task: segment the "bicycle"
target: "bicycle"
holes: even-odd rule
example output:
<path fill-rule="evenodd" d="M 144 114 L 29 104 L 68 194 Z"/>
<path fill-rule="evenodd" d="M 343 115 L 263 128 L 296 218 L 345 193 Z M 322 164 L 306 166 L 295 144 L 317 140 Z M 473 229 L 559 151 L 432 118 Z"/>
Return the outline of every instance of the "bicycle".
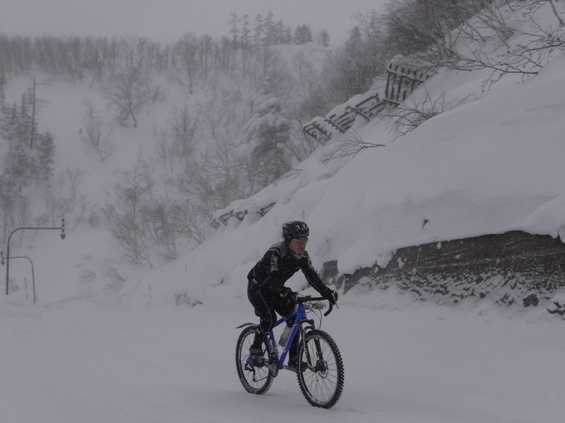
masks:
<path fill-rule="evenodd" d="M 254 339 L 256 329 L 259 325 L 252 323 L 245 323 L 236 328 L 244 328 L 237 341 L 235 358 L 238 377 L 247 392 L 259 395 L 264 394 L 270 389 L 274 379 L 281 369 L 296 371 L 299 385 L 302 393 L 308 402 L 313 406 L 328 409 L 334 406 L 340 398 L 344 384 L 344 368 L 342 358 L 336 343 L 328 333 L 316 328 L 314 319 L 308 319 L 307 313 L 317 312 L 320 325 L 322 320 L 322 313 L 319 301 L 328 300 L 322 297 L 301 296 L 297 298 L 297 306 L 293 313 L 286 318 L 282 317 L 275 323 L 265 338 L 263 348 L 263 366 L 254 366 L 249 353 L 249 349 Z M 294 318 L 294 322 L 289 336 L 280 354 L 272 329 Z M 298 359 L 298 365 L 296 369 L 283 365 L 295 336 L 299 336 Z M 328 311 L 323 314 L 324 317 L 329 315 L 333 308 L 331 302 Z"/>

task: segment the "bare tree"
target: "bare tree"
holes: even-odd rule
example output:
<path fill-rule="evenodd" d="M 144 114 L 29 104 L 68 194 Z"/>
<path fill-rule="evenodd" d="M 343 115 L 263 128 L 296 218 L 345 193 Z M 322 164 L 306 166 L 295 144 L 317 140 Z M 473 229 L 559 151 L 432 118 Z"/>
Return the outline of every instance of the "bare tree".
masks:
<path fill-rule="evenodd" d="M 86 115 L 84 121 L 84 132 L 81 128 L 80 134 L 82 140 L 87 147 L 88 151 L 97 153 L 101 161 L 105 160 L 112 155 L 115 149 L 115 145 L 111 138 L 112 128 L 104 129 L 103 121 L 98 115 L 95 104 L 89 99 L 83 99 L 82 102 L 86 109 Z"/>
<path fill-rule="evenodd" d="M 487 69 L 492 71 L 490 78 L 485 82 L 491 84 L 497 81 L 506 74 L 516 74 L 521 75 L 525 78 L 537 74 L 555 52 L 565 52 L 565 38 L 563 34 L 563 20 L 557 11 L 556 6 L 553 0 L 525 0 L 512 4 L 518 17 L 513 21 L 509 21 L 496 3 L 484 8 L 471 19 L 461 26 L 460 31 L 466 35 L 468 40 L 473 40 L 469 27 L 476 26 L 482 29 L 482 34 L 492 34 L 499 41 L 504 43 L 506 51 L 495 58 L 491 57 L 481 50 L 452 54 L 453 60 L 446 63 L 452 68 L 466 70 Z M 557 29 L 554 25 L 544 26 L 537 21 L 535 12 L 539 7 L 550 5 L 558 24 Z M 510 39 L 513 36 L 520 39 L 519 43 Z M 488 41 L 482 35 L 481 41 Z"/>
<path fill-rule="evenodd" d="M 389 57 L 399 54 L 406 56 L 414 53 L 427 51 L 430 47 L 443 42 L 444 38 L 451 30 L 456 28 L 473 15 L 490 4 L 492 0 L 455 0 L 438 2 L 433 0 L 400 0 L 388 3 L 386 11 L 383 17 L 383 23 L 386 28 L 385 47 L 390 50 Z"/>
<path fill-rule="evenodd" d="M 86 119 L 84 127 L 84 131 L 81 135 L 83 141 L 89 151 L 97 153 L 101 161 L 103 161 L 112 155 L 115 149 L 115 145 L 111 138 L 112 128 L 104 129 L 102 120 L 98 117 L 91 117 Z"/>
<path fill-rule="evenodd" d="M 152 177 L 148 165 L 140 159 L 130 171 L 120 172 L 121 179 L 114 186 L 114 199 L 103 208 L 106 223 L 113 239 L 113 243 L 126 259 L 135 264 L 152 267 L 150 246 L 148 242 L 147 227 L 147 214 L 144 209 L 150 200 L 155 183 Z"/>
<path fill-rule="evenodd" d="M 130 119 L 133 123 L 133 127 L 138 127 L 137 115 L 143 108 L 164 98 L 164 93 L 159 86 L 152 86 L 150 77 L 146 68 L 132 66 L 128 66 L 117 73 L 106 87 L 105 92 L 107 98 L 116 111 L 117 118 L 122 125 L 127 126 Z"/>
<path fill-rule="evenodd" d="M 557 9 L 556 2 L 556 0 L 550 0 L 552 11 L 554 15 L 557 19 L 559 23 L 560 28 L 561 27 L 565 26 L 565 21 L 561 15 L 559 13 Z"/>
<path fill-rule="evenodd" d="M 79 187 L 83 181 L 85 173 L 81 169 L 77 168 L 66 167 L 64 171 L 60 172 L 56 181 L 57 192 L 55 193 L 56 201 L 59 205 L 58 206 L 62 214 L 67 214 L 74 211 L 78 201 L 79 201 Z"/>
<path fill-rule="evenodd" d="M 204 241 L 203 221 L 201 223 L 197 211 L 188 201 L 182 202 L 169 198 L 165 195 L 154 197 L 148 205 L 144 207 L 144 211 L 147 215 L 147 232 L 152 240 L 159 246 L 164 248 L 162 255 L 168 262 L 177 258 L 177 245 L 184 240 L 190 242 L 194 241 L 198 244 Z"/>
<path fill-rule="evenodd" d="M 555 52 L 565 52 L 565 40 L 562 29 L 564 21 L 560 15 L 554 0 L 523 0 L 518 2 L 481 0 L 461 0 L 444 3 L 427 0 L 401 0 L 390 5 L 384 19 L 387 25 L 387 43 L 398 52 L 429 63 L 432 68 L 444 66 L 454 69 L 468 71 L 484 69 L 492 71 L 490 77 L 485 81 L 485 85 L 494 83 L 507 74 L 521 75 L 525 78 L 537 74 Z M 542 6 L 549 7 L 556 18 L 558 26 L 544 26 L 537 21 L 535 11 Z M 487 49 L 472 47 L 478 44 L 484 46 L 489 44 L 496 47 L 502 45 L 506 50 L 495 56 L 488 53 Z"/>
<path fill-rule="evenodd" d="M 154 126 L 154 148 L 157 155 L 162 162 L 165 168 L 169 164 L 171 171 L 174 169 L 174 165 L 175 163 L 173 151 L 174 142 L 168 130 Z"/>
<path fill-rule="evenodd" d="M 182 73 L 180 77 L 182 81 L 188 88 L 190 94 L 193 94 L 195 85 L 201 77 L 199 56 L 201 53 L 201 40 L 192 34 L 187 34 L 176 44 L 175 49 L 180 58 L 182 66 Z"/>
<path fill-rule="evenodd" d="M 218 209 L 227 206 L 231 201 L 250 195 L 247 158 L 238 153 L 236 146 L 240 143 L 239 134 L 242 122 L 248 118 L 246 111 L 236 106 L 240 104 L 240 93 L 236 90 L 225 90 L 211 98 L 207 103 L 200 106 L 198 112 L 197 128 L 208 141 L 205 150 L 196 155 L 191 153 L 185 162 L 183 174 L 177 177 L 177 186 L 181 192 L 189 195 L 191 199 L 195 200 L 191 207 L 193 211 L 197 210 L 199 215 L 209 217 Z M 188 120 L 182 119 L 178 122 L 189 122 L 196 123 L 196 118 Z M 185 116 L 184 112 L 177 116 Z"/>
<path fill-rule="evenodd" d="M 167 120 L 168 128 L 162 128 L 154 127 L 155 146 L 155 150 L 161 161 L 162 159 L 164 167 L 168 165 L 172 171 L 177 163 L 185 166 L 192 156 L 194 148 L 194 139 L 199 126 L 197 117 L 191 115 L 186 104 L 181 110 L 175 106 L 170 114 L 170 116 Z"/>
<path fill-rule="evenodd" d="M 323 144 L 313 137 L 307 135 L 303 130 L 303 126 L 306 122 L 300 114 L 298 109 L 292 111 L 293 117 L 289 131 L 289 138 L 287 142 L 283 144 L 284 148 L 288 150 L 290 153 L 291 160 L 301 162 L 304 160 L 314 152 L 316 148 Z"/>
<path fill-rule="evenodd" d="M 174 107 L 168 122 L 173 133 L 174 141 L 175 141 L 173 153 L 179 157 L 183 161 L 190 157 L 193 151 L 194 145 L 194 139 L 198 124 L 197 118 L 191 116 L 187 104 L 181 109 Z"/>
<path fill-rule="evenodd" d="M 218 209 L 225 207 L 233 201 L 249 195 L 249 183 L 247 179 L 248 171 L 248 165 L 243 158 L 238 158 L 231 144 L 222 139 L 216 139 L 206 152 L 190 161 L 187 165 L 184 174 L 178 179 L 178 185 L 180 190 L 196 197 L 199 203 L 198 214 L 209 217 Z"/>
<path fill-rule="evenodd" d="M 321 160 L 325 163 L 337 159 L 351 159 L 361 152 L 371 148 L 382 147 L 386 146 L 383 144 L 373 143 L 365 141 L 358 132 L 354 130 L 350 130 L 344 134 L 339 135 L 335 140 L 335 143 L 321 156 Z"/>
<path fill-rule="evenodd" d="M 95 104 L 91 99 L 87 98 L 82 98 L 81 103 L 85 106 L 86 110 L 86 117 L 89 118 L 94 117 L 97 113 Z"/>
<path fill-rule="evenodd" d="M 384 109 L 381 113 L 382 118 L 388 123 L 390 128 L 394 131 L 396 139 L 412 131 L 429 119 L 468 102 L 468 96 L 462 99 L 451 101 L 447 101 L 444 92 L 433 98 L 426 89 L 424 97 L 413 97 L 406 100 L 396 107 L 389 107 Z"/>
<path fill-rule="evenodd" d="M 318 76 L 312 64 L 304 51 L 301 50 L 295 54 L 292 59 L 291 64 L 294 71 L 298 77 L 298 82 L 300 89 L 299 93 L 306 93 L 313 89 L 315 85 L 316 80 Z"/>

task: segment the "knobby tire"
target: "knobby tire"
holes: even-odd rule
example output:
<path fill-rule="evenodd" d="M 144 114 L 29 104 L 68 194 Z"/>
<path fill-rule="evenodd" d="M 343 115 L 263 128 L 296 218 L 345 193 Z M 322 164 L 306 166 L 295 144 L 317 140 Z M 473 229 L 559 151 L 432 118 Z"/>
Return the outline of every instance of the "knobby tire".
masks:
<path fill-rule="evenodd" d="M 264 394 L 269 390 L 273 382 L 274 377 L 271 368 L 268 364 L 267 339 L 263 345 L 264 355 L 264 365 L 261 367 L 253 367 L 248 364 L 249 353 L 249 349 L 254 339 L 256 326 L 248 326 L 240 333 L 236 346 L 235 359 L 238 377 L 244 388 L 248 392 L 259 395 Z"/>
<path fill-rule="evenodd" d="M 341 395 L 344 384 L 344 368 L 342 358 L 336 343 L 330 335 L 323 331 L 315 329 L 307 332 L 299 347 L 300 355 L 299 365 L 297 373 L 298 382 L 303 395 L 310 404 L 317 407 L 328 409 L 334 406 L 338 401 Z"/>

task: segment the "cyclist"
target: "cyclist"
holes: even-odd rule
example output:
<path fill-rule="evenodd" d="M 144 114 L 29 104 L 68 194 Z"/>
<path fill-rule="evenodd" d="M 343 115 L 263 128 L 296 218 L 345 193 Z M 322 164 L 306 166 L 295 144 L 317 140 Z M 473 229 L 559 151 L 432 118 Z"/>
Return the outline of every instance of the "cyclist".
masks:
<path fill-rule="evenodd" d="M 250 348 L 250 354 L 254 365 L 259 367 L 263 364 L 262 353 L 262 345 L 264 338 L 277 319 L 276 313 L 286 317 L 292 313 L 296 306 L 296 294 L 289 288 L 285 286 L 285 282 L 299 270 L 303 272 L 307 280 L 319 293 L 333 304 L 337 302 L 338 294 L 324 284 L 313 267 L 308 253 L 305 249 L 308 241 L 309 229 L 306 223 L 301 221 L 289 221 L 282 226 L 282 233 L 284 240 L 270 247 L 259 262 L 251 269 L 248 275 L 248 297 L 255 310 L 255 314 L 260 318 L 260 323 L 255 333 L 254 341 Z M 289 367 L 297 369 L 298 362 L 298 337 L 296 337 L 289 351 Z M 294 322 L 288 320 L 287 325 L 291 327 Z"/>

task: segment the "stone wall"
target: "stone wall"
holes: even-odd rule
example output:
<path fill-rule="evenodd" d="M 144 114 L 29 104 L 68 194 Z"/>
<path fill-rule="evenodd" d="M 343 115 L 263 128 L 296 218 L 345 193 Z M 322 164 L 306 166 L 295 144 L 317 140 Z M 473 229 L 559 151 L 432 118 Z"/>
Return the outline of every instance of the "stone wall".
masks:
<path fill-rule="evenodd" d="M 336 262 L 325 263 L 321 275 L 325 282 L 335 284 L 346 292 L 357 284 L 384 289 L 393 285 L 402 291 L 409 291 L 416 294 L 423 300 L 430 300 L 441 304 L 456 303 L 468 297 L 487 298 L 501 304 L 528 306 L 536 306 L 551 299 L 558 289 L 565 287 L 565 244 L 549 236 L 534 235 L 518 231 L 495 235 L 488 235 L 464 239 L 438 242 L 398 249 L 384 269 L 376 266 L 357 270 L 354 274 L 339 275 Z"/>

